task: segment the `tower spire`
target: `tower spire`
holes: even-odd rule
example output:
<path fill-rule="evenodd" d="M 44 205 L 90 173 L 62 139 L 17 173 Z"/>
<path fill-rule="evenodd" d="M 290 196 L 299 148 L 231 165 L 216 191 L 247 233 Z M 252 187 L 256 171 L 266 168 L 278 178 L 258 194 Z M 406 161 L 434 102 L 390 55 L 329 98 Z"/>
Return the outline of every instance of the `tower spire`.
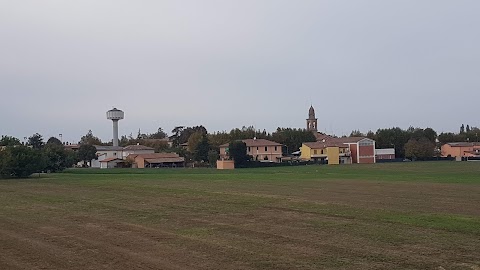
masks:
<path fill-rule="evenodd" d="M 310 131 L 317 132 L 318 130 L 318 125 L 317 127 L 318 120 L 315 115 L 315 111 L 313 107 L 313 105 L 311 105 L 309 111 L 307 122 L 307 130 Z"/>

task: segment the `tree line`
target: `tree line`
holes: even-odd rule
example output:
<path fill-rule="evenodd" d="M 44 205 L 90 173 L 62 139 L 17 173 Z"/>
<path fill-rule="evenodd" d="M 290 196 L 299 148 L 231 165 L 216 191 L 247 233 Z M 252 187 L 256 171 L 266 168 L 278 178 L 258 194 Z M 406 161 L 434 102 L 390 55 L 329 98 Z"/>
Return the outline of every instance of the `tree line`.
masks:
<path fill-rule="evenodd" d="M 137 136 L 122 136 L 119 141 L 120 146 L 140 144 L 154 148 L 155 152 L 175 152 L 184 157 L 186 161 L 213 166 L 219 157 L 219 149 L 221 145 L 251 138 L 266 139 L 274 141 L 284 145 L 283 152 L 286 156 L 298 150 L 303 142 L 313 142 L 317 139 L 313 133 L 304 129 L 286 128 L 278 128 L 274 132 L 270 133 L 265 130 L 257 130 L 252 126 L 233 129 L 229 132 L 225 131 L 209 133 L 203 125 L 188 127 L 179 125 L 173 129 L 170 136 L 160 127 L 153 133 L 143 133 L 139 130 Z M 9 136 L 2 136 L 0 140 L 0 177 L 24 177 L 36 172 L 46 171 L 57 172 L 72 166 L 80 161 L 87 162 L 96 158 L 96 149 L 93 145 L 112 145 L 112 142 L 103 142 L 89 130 L 79 141 L 80 146 L 79 151 L 75 152 L 66 150 L 61 141 L 53 136 L 44 142 L 42 135 L 36 133 L 29 137 L 27 141 L 23 143 L 17 138 Z M 358 129 L 351 132 L 350 137 L 360 136 L 376 140 L 376 148 L 395 148 L 396 158 L 405 158 L 422 159 L 440 155 L 440 145 L 451 142 L 478 142 L 479 128 L 462 124 L 458 133 L 447 132 L 438 134 L 431 128 L 413 128 L 404 129 L 397 127 L 379 129 L 375 132 L 370 131 L 363 135 Z M 235 152 L 242 152 L 243 146 L 236 144 L 228 147 Z"/>
<path fill-rule="evenodd" d="M 27 143 L 21 143 L 19 139 L 9 136 L 2 136 L 0 140 L 0 178 L 13 178 L 11 177 L 23 178 L 38 172 L 58 172 L 74 165 L 78 160 L 77 154 L 72 151 L 67 151 L 61 141 L 54 137 L 52 137 L 45 143 L 41 134 L 36 133 L 28 138 Z"/>
<path fill-rule="evenodd" d="M 154 148 L 155 152 L 175 152 L 185 158 L 187 162 L 193 162 L 199 165 L 214 166 L 219 157 L 219 147 L 223 144 L 256 137 L 260 139 L 269 139 L 285 145 L 283 150 L 285 154 L 297 151 L 303 142 L 315 141 L 315 135 L 303 129 L 279 128 L 273 133 L 257 130 L 253 126 L 232 129 L 229 133 L 225 131 L 209 133 L 203 125 L 189 127 L 181 126 L 173 128 L 171 137 L 161 128 L 150 134 L 143 133 L 139 130 L 137 136 L 122 136 L 119 141 L 120 146 L 134 145 L 139 144 Z M 9 136 L 1 136 L 0 145 L 3 149 L 0 153 L 0 177 L 25 177 L 35 172 L 47 171 L 52 172 L 57 172 L 72 166 L 82 160 L 85 166 L 88 161 L 96 158 L 96 145 L 112 146 L 112 142 L 103 142 L 90 130 L 81 137 L 78 143 L 80 146 L 77 152 L 66 150 L 61 141 L 54 137 L 50 138 L 45 144 L 42 135 L 37 133 L 29 137 L 26 143 L 21 143 L 19 139 Z"/>
<path fill-rule="evenodd" d="M 449 132 L 437 134 L 437 132 L 431 128 L 424 128 L 426 129 L 410 127 L 408 129 L 404 129 L 397 127 L 379 129 L 375 132 L 369 130 L 365 135 L 358 130 L 351 131 L 350 137 L 358 136 L 367 137 L 376 141 L 376 148 L 395 148 L 396 157 L 399 158 L 425 159 L 441 155 L 440 148 L 443 144 L 454 142 L 478 142 L 479 139 L 480 129 L 476 127 L 470 127 L 470 125 L 463 125 L 462 123 L 458 133 Z"/>

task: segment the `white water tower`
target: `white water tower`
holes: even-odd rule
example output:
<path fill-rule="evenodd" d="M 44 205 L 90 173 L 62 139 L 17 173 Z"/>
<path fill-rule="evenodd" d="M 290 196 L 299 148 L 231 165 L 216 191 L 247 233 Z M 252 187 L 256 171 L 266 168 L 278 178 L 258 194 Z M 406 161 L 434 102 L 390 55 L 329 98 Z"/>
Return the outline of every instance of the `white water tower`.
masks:
<path fill-rule="evenodd" d="M 114 109 L 107 111 L 106 116 L 107 114 L 107 119 L 112 120 L 113 124 L 113 146 L 118 146 L 118 121 L 124 119 L 124 112 L 116 108 L 112 108 Z"/>

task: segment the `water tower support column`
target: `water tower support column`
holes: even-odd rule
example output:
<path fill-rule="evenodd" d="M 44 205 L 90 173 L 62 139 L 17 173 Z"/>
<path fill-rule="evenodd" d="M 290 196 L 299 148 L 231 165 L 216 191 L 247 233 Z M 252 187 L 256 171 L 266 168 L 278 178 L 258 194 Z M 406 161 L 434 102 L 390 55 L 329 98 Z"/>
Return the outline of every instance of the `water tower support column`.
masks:
<path fill-rule="evenodd" d="M 118 122 L 120 121 L 116 120 L 112 120 L 113 124 L 113 146 L 117 146 L 119 145 L 118 140 Z"/>

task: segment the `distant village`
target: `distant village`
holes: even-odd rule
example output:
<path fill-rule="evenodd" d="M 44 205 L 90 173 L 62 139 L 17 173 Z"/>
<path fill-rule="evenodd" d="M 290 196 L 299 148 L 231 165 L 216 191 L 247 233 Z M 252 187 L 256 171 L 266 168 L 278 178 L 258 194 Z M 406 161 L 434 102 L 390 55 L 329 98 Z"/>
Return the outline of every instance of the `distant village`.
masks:
<path fill-rule="evenodd" d="M 28 142 L 22 143 L 16 138 L 3 135 L 0 141 L 0 149 L 17 144 L 24 144 L 33 148 L 40 148 L 53 142 L 61 145 L 66 152 L 74 153 L 71 162 L 74 167 L 107 168 L 126 168 L 199 167 L 215 167 L 219 169 L 232 169 L 236 167 L 317 164 L 337 165 L 342 164 L 370 164 L 380 162 L 399 162 L 421 160 L 450 160 L 467 161 L 480 160 L 480 143 L 478 143 L 479 128 L 462 125 L 459 133 L 443 133 L 438 135 L 432 128 L 411 128 L 404 130 L 397 128 L 378 129 L 376 133 L 370 131 L 366 134 L 354 130 L 349 136 L 338 137 L 319 132 L 315 110 L 312 105 L 308 111 L 305 129 L 279 128 L 273 133 L 257 130 L 252 127 L 245 127 L 227 132 L 220 132 L 209 134 L 204 126 L 186 127 L 180 126 L 172 130 L 173 135 L 169 136 L 160 128 L 155 134 L 142 134 L 139 129 L 138 137 L 128 136 L 118 137 L 119 120 L 124 119 L 124 112 L 115 108 L 107 112 L 107 119 L 113 122 L 113 137 L 111 142 L 103 143 L 90 131 L 76 144 L 65 143 L 52 136 L 45 145 L 40 134 L 34 134 Z"/>

